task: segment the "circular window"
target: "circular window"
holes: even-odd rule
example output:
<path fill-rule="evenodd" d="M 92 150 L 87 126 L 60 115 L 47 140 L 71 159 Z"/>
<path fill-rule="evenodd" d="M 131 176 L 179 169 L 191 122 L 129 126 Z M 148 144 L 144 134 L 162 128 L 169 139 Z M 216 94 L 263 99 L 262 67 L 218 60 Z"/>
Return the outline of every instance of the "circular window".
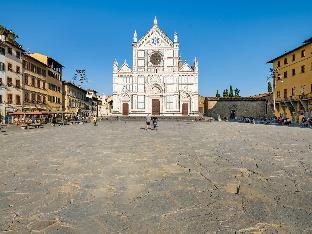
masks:
<path fill-rule="evenodd" d="M 150 58 L 150 60 L 153 65 L 159 65 L 161 62 L 162 58 L 160 54 L 161 53 L 156 52 L 152 54 Z"/>

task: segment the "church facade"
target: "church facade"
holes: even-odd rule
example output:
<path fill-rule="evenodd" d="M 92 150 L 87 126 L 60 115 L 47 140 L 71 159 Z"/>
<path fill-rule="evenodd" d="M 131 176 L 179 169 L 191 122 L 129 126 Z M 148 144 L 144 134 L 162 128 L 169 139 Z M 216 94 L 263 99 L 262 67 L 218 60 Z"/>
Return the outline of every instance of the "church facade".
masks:
<path fill-rule="evenodd" d="M 198 116 L 198 62 L 196 58 L 191 66 L 185 62 L 183 64 L 179 51 L 179 42 L 177 33 L 174 34 L 173 42 L 158 26 L 157 18 L 155 17 L 153 26 L 139 41 L 136 31 L 134 33 L 132 46 L 133 54 L 132 68 L 128 65 L 126 61 L 119 67 L 117 60 L 114 61 L 113 68 L 113 108 L 112 115 L 137 116 L 144 116 L 148 114 L 159 116 Z"/>

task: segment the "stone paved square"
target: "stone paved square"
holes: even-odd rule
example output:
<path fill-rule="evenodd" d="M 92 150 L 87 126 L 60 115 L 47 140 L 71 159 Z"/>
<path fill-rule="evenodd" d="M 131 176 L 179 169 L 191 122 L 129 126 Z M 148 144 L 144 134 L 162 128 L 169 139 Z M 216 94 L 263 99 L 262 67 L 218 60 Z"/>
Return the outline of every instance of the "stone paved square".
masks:
<path fill-rule="evenodd" d="M 90 124 L 55 127 L 47 126 L 43 129 L 24 130 L 11 128 L 0 135 L 0 232 L 8 231 L 25 233 L 29 232 L 62 233 L 232 233 L 236 232 L 247 233 L 257 232 L 264 233 L 312 233 L 312 133 L 310 129 L 233 123 L 222 123 L 161 121 L 159 131 L 143 131 L 144 123 L 137 121 L 103 121 L 96 128 Z"/>

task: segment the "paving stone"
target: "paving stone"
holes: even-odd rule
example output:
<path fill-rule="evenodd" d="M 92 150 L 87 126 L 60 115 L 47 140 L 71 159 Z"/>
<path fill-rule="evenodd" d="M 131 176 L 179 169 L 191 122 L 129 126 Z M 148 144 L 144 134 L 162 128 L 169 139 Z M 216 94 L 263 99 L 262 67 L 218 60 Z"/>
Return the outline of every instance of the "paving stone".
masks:
<path fill-rule="evenodd" d="M 96 127 L 88 124 L 57 127 L 48 127 L 24 131 L 19 128 L 9 127 L 6 135 L 0 135 L 0 232 L 22 233 L 26 231 L 40 233 L 231 233 L 237 232 L 248 233 L 304 233 L 312 230 L 312 187 L 311 178 L 312 172 L 311 129 L 217 122 L 191 122 L 161 121 L 159 131 L 143 131 L 144 122 L 134 121 L 103 121 Z"/>

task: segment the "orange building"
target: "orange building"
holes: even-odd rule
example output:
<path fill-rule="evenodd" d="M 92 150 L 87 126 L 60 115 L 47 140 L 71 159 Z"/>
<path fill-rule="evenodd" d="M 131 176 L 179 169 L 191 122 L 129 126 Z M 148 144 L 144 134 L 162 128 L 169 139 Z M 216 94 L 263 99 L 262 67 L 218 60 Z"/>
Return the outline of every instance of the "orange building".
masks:
<path fill-rule="evenodd" d="M 279 117 L 280 116 L 287 117 L 293 120 L 297 121 L 300 114 L 303 114 L 307 116 L 311 116 L 312 106 L 312 38 L 311 38 L 303 42 L 303 44 L 296 48 L 287 52 L 276 58 L 275 58 L 268 62 L 273 64 L 274 77 L 273 88 L 273 98 L 275 101 L 275 116 Z"/>
<path fill-rule="evenodd" d="M 38 53 L 34 53 L 29 55 L 31 56 L 47 66 L 47 74 L 46 78 L 47 88 L 47 107 L 49 111 L 62 111 L 62 102 L 63 104 L 62 97 L 62 72 L 63 66 L 55 60 L 45 55 Z"/>

